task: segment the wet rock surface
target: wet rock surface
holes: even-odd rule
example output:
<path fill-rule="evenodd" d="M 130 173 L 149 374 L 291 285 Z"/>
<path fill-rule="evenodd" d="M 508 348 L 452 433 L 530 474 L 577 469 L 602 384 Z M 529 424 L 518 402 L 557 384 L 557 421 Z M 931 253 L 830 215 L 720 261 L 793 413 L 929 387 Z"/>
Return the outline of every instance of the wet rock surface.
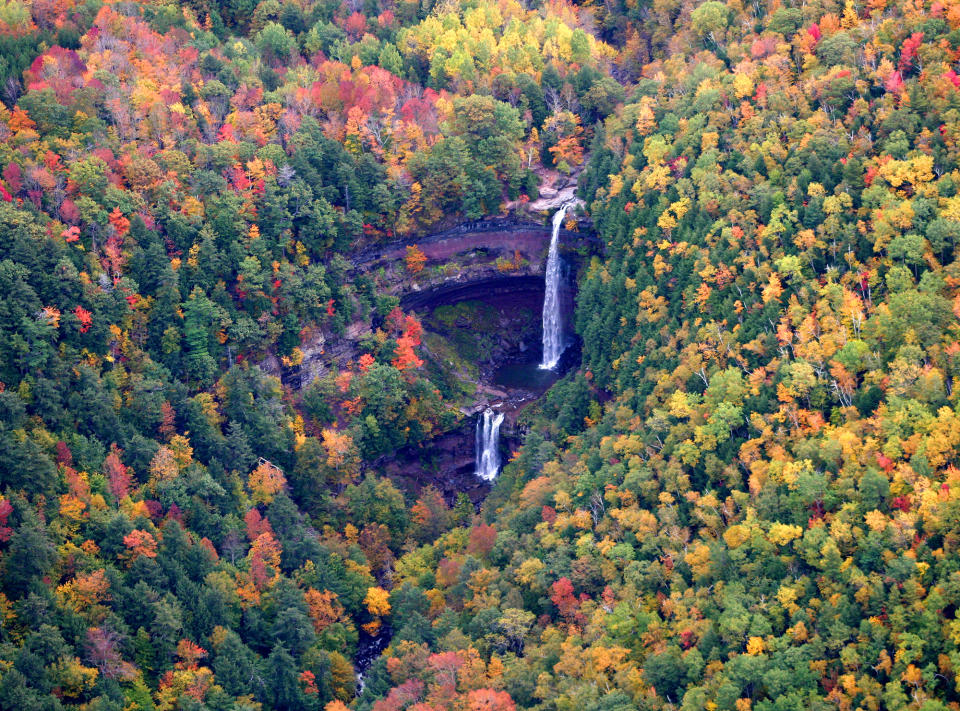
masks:
<path fill-rule="evenodd" d="M 415 497 L 424 486 L 433 485 L 442 493 L 448 505 L 453 506 L 460 493 L 465 493 L 476 506 L 484 499 L 492 484 L 475 476 L 475 461 L 474 442 L 476 417 L 465 417 L 458 426 L 431 439 L 419 446 L 405 448 L 376 463 L 378 470 L 389 477 L 406 493 Z"/>

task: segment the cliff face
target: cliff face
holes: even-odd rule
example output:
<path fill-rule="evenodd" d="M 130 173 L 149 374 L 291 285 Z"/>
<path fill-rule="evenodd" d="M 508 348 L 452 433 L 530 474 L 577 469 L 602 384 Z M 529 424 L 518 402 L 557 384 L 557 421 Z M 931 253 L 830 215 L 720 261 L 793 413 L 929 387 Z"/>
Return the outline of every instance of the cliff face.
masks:
<path fill-rule="evenodd" d="M 365 270 L 376 269 L 381 262 L 402 260 L 408 245 L 415 244 L 427 255 L 428 260 L 438 262 L 477 249 L 502 250 L 506 253 L 511 253 L 515 247 L 535 256 L 546 253 L 550 236 L 549 224 L 503 218 L 465 222 L 448 230 L 419 237 L 400 240 L 358 252 L 349 259 L 354 267 Z M 561 230 L 561 241 L 568 243 L 581 237 L 578 233 Z"/>

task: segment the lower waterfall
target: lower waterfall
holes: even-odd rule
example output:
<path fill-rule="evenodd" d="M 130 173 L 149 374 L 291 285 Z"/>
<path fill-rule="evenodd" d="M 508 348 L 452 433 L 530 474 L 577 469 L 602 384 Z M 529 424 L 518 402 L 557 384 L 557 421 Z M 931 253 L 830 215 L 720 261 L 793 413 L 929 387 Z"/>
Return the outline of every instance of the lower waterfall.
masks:
<path fill-rule="evenodd" d="M 482 417 L 478 419 L 476 433 L 476 463 L 475 472 L 478 477 L 487 481 L 491 481 L 496 478 L 500 467 L 499 440 L 499 430 L 504 418 L 504 414 L 487 408 L 483 413 Z"/>

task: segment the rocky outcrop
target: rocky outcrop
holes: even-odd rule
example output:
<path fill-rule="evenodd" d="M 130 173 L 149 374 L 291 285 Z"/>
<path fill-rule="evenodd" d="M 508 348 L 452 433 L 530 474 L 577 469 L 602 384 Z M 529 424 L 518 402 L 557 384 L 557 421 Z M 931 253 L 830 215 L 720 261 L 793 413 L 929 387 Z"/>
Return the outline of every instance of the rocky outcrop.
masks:
<path fill-rule="evenodd" d="M 575 206 L 581 206 L 585 204 L 583 200 L 575 198 L 576 186 L 572 185 L 558 190 L 552 189 L 540 191 L 540 198 L 532 202 L 528 203 L 528 208 L 537 211 L 542 211 L 553 212 L 560 208 L 563 204 L 572 202 Z"/>
<path fill-rule="evenodd" d="M 550 229 L 543 224 L 497 219 L 463 224 L 449 231 L 394 242 L 359 252 L 349 259 L 356 274 L 377 272 L 381 268 L 386 270 L 399 269 L 404 280 L 415 282 L 426 279 L 442 265 L 452 265 L 451 270 L 477 264 L 493 264 L 499 259 L 515 263 L 529 262 L 532 270 L 542 273 L 543 263 L 550 238 Z M 424 270 L 415 275 L 405 270 L 404 259 L 409 245 L 415 245 L 427 258 Z M 561 243 L 567 246 L 577 243 L 581 237 L 580 233 L 563 230 L 560 237 Z"/>
<path fill-rule="evenodd" d="M 519 291 L 543 290 L 542 282 L 551 232 L 545 225 L 501 219 L 465 224 L 446 232 L 429 235 L 421 239 L 394 243 L 356 255 L 352 259 L 355 275 L 366 274 L 374 276 L 378 293 L 398 296 L 404 308 L 419 308 L 426 300 L 444 298 L 447 303 L 478 297 L 485 290 L 493 297 L 503 290 L 515 289 Z M 596 239 L 590 234 L 561 229 L 559 236 L 560 251 L 573 256 L 586 244 L 591 249 L 597 248 Z M 412 273 L 405 267 L 406 248 L 414 243 L 427 259 L 421 272 Z"/>

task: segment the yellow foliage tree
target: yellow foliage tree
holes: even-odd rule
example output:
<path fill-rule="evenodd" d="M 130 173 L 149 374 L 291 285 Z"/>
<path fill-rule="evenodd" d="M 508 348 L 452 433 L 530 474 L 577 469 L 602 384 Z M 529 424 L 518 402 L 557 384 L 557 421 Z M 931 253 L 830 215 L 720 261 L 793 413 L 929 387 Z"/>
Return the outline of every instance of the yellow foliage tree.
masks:
<path fill-rule="evenodd" d="M 781 546 L 785 545 L 801 536 L 803 531 L 802 527 L 779 523 L 774 523 L 770 528 L 767 537 L 771 542 Z"/>
<path fill-rule="evenodd" d="M 286 480 L 282 470 L 264 459 L 254 470 L 249 477 L 248 483 L 254 503 L 260 503 L 269 504 L 273 499 L 286 485 Z"/>
<path fill-rule="evenodd" d="M 389 615 L 391 611 L 388 592 L 379 586 L 369 587 L 364 600 L 364 604 L 370 614 L 379 617 Z"/>

